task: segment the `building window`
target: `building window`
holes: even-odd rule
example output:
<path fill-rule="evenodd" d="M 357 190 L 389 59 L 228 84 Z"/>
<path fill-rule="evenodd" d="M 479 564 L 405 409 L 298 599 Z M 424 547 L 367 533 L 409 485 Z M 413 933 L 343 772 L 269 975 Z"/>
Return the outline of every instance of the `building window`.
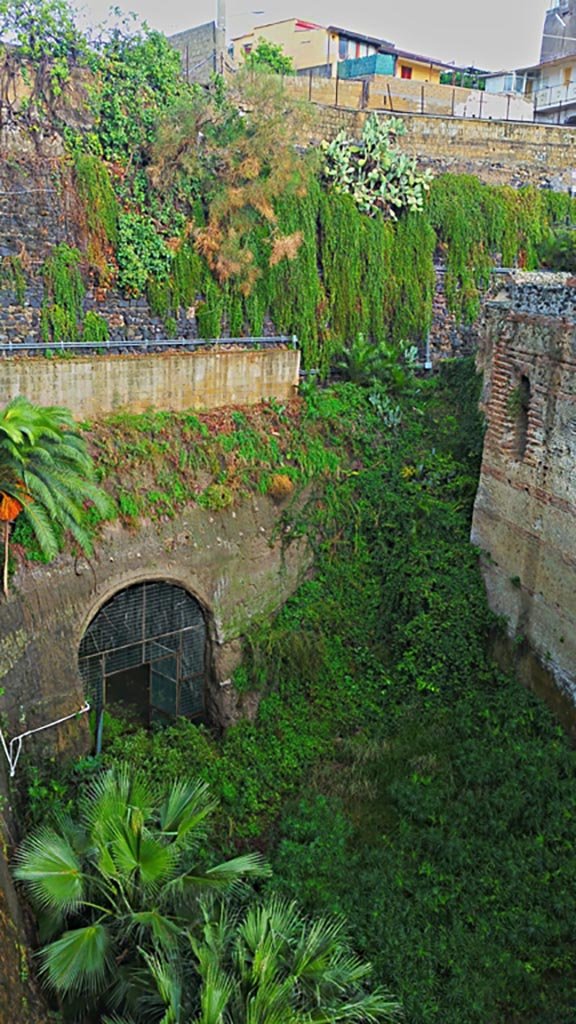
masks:
<path fill-rule="evenodd" d="M 348 56 L 348 39 L 344 37 L 339 37 L 338 46 L 338 56 L 340 60 L 346 60 Z"/>
<path fill-rule="evenodd" d="M 401 65 L 401 79 L 412 79 L 412 68 L 408 66 Z"/>
<path fill-rule="evenodd" d="M 572 67 L 567 67 L 563 69 L 563 83 L 565 87 L 569 86 L 571 84 L 572 76 Z"/>
<path fill-rule="evenodd" d="M 245 54 L 249 54 L 252 50 L 252 44 L 244 44 L 243 47 L 243 51 Z"/>

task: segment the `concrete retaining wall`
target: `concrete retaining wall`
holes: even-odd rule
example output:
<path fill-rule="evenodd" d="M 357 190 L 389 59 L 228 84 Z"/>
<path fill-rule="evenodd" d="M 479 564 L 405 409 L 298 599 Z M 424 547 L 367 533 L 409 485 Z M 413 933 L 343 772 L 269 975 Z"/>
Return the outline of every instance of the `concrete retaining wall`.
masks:
<path fill-rule="evenodd" d="M 533 122 L 533 104 L 522 98 L 487 93 L 474 89 L 396 78 L 390 75 L 368 73 L 364 79 L 325 78 L 302 73 L 297 78 L 284 78 L 284 88 L 292 94 L 319 104 L 353 109 L 384 110 L 393 113 L 420 113 L 461 118 L 475 118 L 496 119 Z"/>
<path fill-rule="evenodd" d="M 271 348 L 262 350 L 202 350 L 195 352 L 109 356 L 105 355 L 67 358 L 23 357 L 5 359 L 0 365 L 0 405 L 20 393 L 36 403 L 67 406 L 78 419 L 94 419 L 122 409 L 139 412 L 151 407 L 174 411 L 189 409 L 208 409 L 228 405 L 251 405 L 270 397 L 283 401 L 292 397 L 298 382 L 300 351 L 289 348 Z"/>

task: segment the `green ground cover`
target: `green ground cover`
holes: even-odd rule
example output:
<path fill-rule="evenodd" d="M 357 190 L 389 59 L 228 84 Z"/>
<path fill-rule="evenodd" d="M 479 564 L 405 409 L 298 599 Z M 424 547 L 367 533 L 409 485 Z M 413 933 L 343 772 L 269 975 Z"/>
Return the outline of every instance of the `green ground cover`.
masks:
<path fill-rule="evenodd" d="M 111 722 L 103 764 L 126 760 L 153 778 L 197 774 L 210 783 L 221 804 L 211 843 L 225 855 L 256 848 L 267 854 L 275 872 L 266 887 L 297 898 L 309 910 L 345 913 L 356 949 L 374 962 L 377 980 L 402 998 L 410 1024 L 571 1024 L 576 998 L 573 931 L 575 905 L 576 758 L 547 708 L 491 662 L 488 641 L 497 626 L 487 608 L 476 553 L 467 542 L 482 441 L 482 424 L 476 411 L 477 383 L 469 363 L 446 366 L 435 381 L 404 381 L 392 413 L 377 389 L 345 384 L 307 391 L 297 427 L 334 458 L 309 504 L 293 518 L 292 530 L 305 530 L 316 545 L 317 571 L 273 621 L 260 623 L 247 640 L 244 663 L 235 680 L 239 688 L 261 691 L 257 721 L 239 723 L 219 739 L 183 720 L 158 733 L 130 732 Z M 70 788 L 101 766 L 91 758 L 67 767 L 65 778 L 36 769 L 29 781 L 28 820 L 72 799 Z"/>

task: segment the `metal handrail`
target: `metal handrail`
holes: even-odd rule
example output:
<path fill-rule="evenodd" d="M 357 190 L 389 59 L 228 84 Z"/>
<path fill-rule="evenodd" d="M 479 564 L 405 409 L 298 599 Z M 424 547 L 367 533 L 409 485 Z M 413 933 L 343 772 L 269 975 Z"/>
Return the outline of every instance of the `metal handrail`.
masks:
<path fill-rule="evenodd" d="M 138 350 L 146 352 L 165 349 L 190 350 L 219 347 L 262 348 L 289 345 L 293 348 L 298 348 L 298 338 L 294 335 L 282 336 L 205 339 L 171 339 L 109 340 L 97 342 L 86 342 L 82 341 L 72 342 L 16 342 L 0 343 L 0 355 L 17 355 L 26 352 L 33 355 L 44 356 L 48 353 L 55 354 L 61 352 L 105 354 L 112 352 L 117 354 L 132 350 Z"/>

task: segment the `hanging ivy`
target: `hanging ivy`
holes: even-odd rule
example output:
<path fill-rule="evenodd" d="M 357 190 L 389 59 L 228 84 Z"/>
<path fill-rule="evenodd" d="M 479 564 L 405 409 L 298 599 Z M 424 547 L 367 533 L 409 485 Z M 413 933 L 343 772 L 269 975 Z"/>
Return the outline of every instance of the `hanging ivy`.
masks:
<path fill-rule="evenodd" d="M 80 269 L 81 254 L 78 250 L 65 244 L 55 246 L 42 268 L 45 292 L 41 316 L 41 332 L 44 341 L 77 341 L 81 328 L 85 288 Z"/>
<path fill-rule="evenodd" d="M 17 305 L 24 305 L 26 292 L 26 286 L 27 282 L 22 260 L 18 255 L 9 255 L 0 260 L 0 288 L 6 288 L 13 292 Z"/>
<path fill-rule="evenodd" d="M 279 200 L 277 212 L 279 229 L 284 236 L 301 235 L 301 241 L 295 257 L 274 263 L 271 255 L 267 272 L 269 276 L 270 311 L 273 322 L 281 333 L 299 335 L 306 365 L 326 367 L 325 353 L 320 344 L 319 310 L 322 294 L 318 270 L 317 224 L 320 189 L 317 182 L 312 181 L 303 196 L 290 195 Z"/>
<path fill-rule="evenodd" d="M 389 333 L 392 341 L 418 341 L 423 339 L 429 331 L 432 323 L 433 299 L 436 281 L 434 265 L 434 254 L 436 246 L 436 235 L 428 219 L 415 213 L 410 213 L 399 221 L 395 230 L 392 254 L 392 266 L 395 279 L 395 294 L 389 322 Z"/>

